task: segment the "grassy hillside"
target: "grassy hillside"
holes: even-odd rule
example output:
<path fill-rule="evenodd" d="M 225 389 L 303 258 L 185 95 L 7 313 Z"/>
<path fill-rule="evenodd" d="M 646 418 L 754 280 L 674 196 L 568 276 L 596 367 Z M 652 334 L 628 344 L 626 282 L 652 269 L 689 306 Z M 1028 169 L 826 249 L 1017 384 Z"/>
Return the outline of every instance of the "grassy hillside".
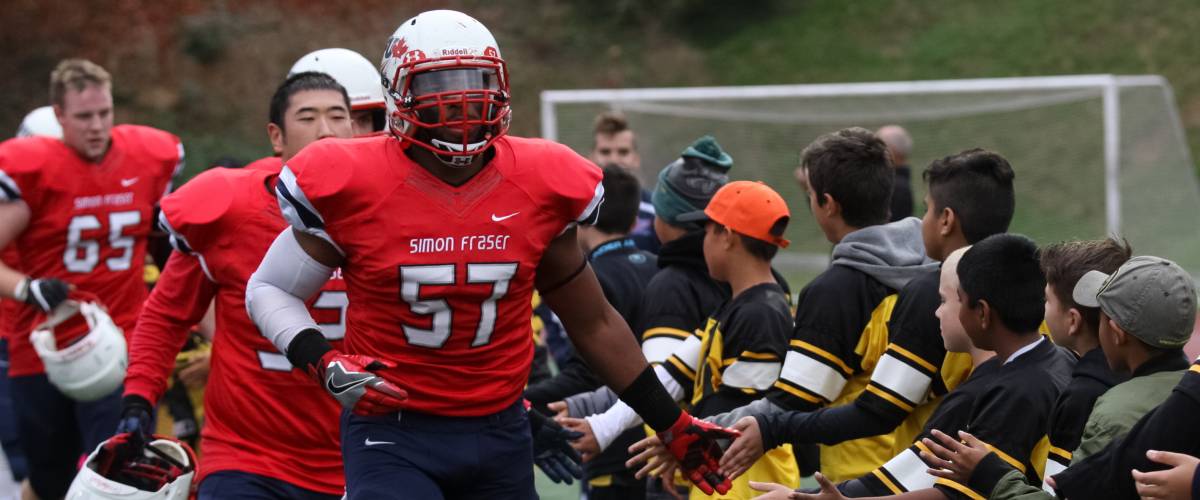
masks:
<path fill-rule="evenodd" d="M 1145 2 L 1098 0 L 1083 2 L 1054 2 L 1023 0 L 1000 2 L 939 0 L 842 2 L 830 0 L 772 3 L 757 21 L 743 23 L 730 30 L 715 30 L 686 35 L 702 50 L 713 79 L 723 84 L 809 83 L 1105 73 L 1128 74 L 1162 74 L 1173 84 L 1193 151 L 1200 147 L 1200 72 L 1195 71 L 1195 51 L 1200 45 L 1200 5 L 1188 0 Z"/>

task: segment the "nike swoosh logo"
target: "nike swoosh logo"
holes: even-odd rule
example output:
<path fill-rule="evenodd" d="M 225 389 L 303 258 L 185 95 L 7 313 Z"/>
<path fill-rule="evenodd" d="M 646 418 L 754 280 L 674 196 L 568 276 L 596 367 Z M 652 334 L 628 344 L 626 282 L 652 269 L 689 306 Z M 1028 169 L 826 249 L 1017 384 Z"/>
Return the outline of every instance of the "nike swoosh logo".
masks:
<path fill-rule="evenodd" d="M 334 384 L 333 380 L 331 379 L 327 381 L 327 387 L 330 392 L 335 395 L 339 395 L 344 392 L 365 384 L 373 378 L 372 376 L 366 376 L 366 377 L 347 383 L 338 385 Z"/>
<path fill-rule="evenodd" d="M 491 220 L 495 222 L 500 222 L 506 220 L 515 216 L 521 212 L 515 212 L 505 216 L 497 216 L 494 212 L 491 216 Z"/>
<path fill-rule="evenodd" d="M 121 183 L 122 187 L 128 187 L 138 182 L 139 178 L 140 177 L 136 177 L 132 178 L 126 179 L 121 179 L 120 183 Z"/>
<path fill-rule="evenodd" d="M 373 441 L 369 438 L 366 438 L 364 442 L 365 446 L 391 445 L 395 444 L 394 442 L 384 441 Z"/>

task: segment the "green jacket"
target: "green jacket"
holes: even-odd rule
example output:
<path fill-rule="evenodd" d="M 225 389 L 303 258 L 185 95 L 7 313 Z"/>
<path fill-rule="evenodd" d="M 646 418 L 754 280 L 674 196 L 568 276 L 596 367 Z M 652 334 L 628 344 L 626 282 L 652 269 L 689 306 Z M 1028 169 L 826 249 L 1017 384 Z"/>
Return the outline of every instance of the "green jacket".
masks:
<path fill-rule="evenodd" d="M 1171 351 L 1145 363 L 1136 370 L 1131 379 L 1113 387 L 1097 400 L 1085 426 L 1080 446 L 1072 453 L 1072 463 L 1076 463 L 1101 450 L 1112 441 L 1125 435 L 1140 418 L 1159 405 L 1167 398 L 1188 368 L 1188 361 L 1180 351 Z M 1000 477 L 991 490 L 990 499 L 1020 500 L 1036 500 L 1057 498 L 1053 492 L 1028 484 L 1025 475 L 990 455 L 980 463 L 972 477 L 972 482 L 989 476 Z M 998 467 L 1009 467 L 1008 471 L 999 471 Z"/>

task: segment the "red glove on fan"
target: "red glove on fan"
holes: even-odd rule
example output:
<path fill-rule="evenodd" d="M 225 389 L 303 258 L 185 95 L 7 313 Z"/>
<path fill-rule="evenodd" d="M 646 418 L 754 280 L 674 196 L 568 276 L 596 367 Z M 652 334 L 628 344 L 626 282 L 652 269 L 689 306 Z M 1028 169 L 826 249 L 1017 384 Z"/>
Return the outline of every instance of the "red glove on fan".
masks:
<path fill-rule="evenodd" d="M 722 439 L 733 440 L 740 436 L 739 432 L 697 419 L 684 411 L 673 425 L 665 431 L 656 434 L 681 465 L 681 469 L 687 478 L 708 495 L 712 495 L 715 491 L 721 494 L 727 493 L 731 486 L 730 480 L 720 473 L 719 462 L 723 452 L 717 440 Z"/>
<path fill-rule="evenodd" d="M 395 368 L 394 364 L 361 355 L 348 355 L 335 350 L 331 350 L 323 354 L 316 369 L 309 368 L 311 373 L 335 399 L 346 409 L 351 410 L 354 414 L 363 416 L 382 415 L 399 411 L 407 398 L 407 392 L 372 372 L 387 368 Z"/>

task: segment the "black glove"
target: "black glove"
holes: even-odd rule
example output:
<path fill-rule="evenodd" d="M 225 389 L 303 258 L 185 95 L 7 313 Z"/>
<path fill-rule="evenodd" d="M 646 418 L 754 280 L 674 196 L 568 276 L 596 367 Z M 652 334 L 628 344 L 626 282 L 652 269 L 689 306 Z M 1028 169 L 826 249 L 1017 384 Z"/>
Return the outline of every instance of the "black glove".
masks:
<path fill-rule="evenodd" d="M 130 433 L 129 442 L 139 449 L 152 440 L 153 430 L 152 405 L 142 397 L 135 395 L 126 395 L 122 401 L 122 413 L 116 430 L 116 434 Z"/>
<path fill-rule="evenodd" d="M 582 479 L 581 458 L 578 452 L 570 446 L 570 441 L 584 437 L 582 433 L 565 429 L 548 417 L 536 411 L 529 411 L 529 418 L 533 440 L 534 462 L 546 475 L 551 480 L 557 483 L 573 484 L 573 479 Z"/>
<path fill-rule="evenodd" d="M 56 278 L 41 278 L 35 279 L 27 278 L 17 287 L 16 298 L 28 304 L 33 305 L 48 313 L 61 303 L 67 299 L 69 291 L 69 284 Z"/>

